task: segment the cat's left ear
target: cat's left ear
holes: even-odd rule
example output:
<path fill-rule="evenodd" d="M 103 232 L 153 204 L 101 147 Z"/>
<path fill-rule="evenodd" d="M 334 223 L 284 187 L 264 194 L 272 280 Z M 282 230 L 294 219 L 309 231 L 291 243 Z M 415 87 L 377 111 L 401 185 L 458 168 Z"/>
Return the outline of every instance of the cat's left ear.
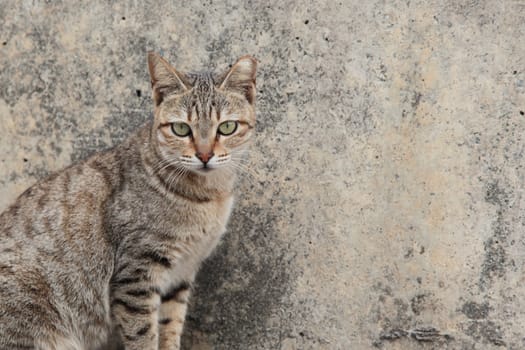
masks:
<path fill-rule="evenodd" d="M 250 104 L 255 104 L 256 80 L 256 73 L 257 63 L 256 59 L 248 55 L 240 58 L 238 60 L 226 74 L 220 85 L 220 89 L 232 90 L 240 93 L 244 95 Z"/>

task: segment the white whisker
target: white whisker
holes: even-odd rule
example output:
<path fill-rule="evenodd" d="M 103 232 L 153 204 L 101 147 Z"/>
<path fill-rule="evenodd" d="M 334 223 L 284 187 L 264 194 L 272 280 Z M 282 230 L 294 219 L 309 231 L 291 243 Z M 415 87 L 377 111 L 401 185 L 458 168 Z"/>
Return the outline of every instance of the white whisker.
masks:
<path fill-rule="evenodd" d="M 233 172 L 234 170 L 241 174 L 249 175 L 247 177 L 243 177 L 243 178 L 248 180 L 252 185 L 255 185 L 258 180 L 259 182 L 259 174 L 255 173 L 250 169 L 238 163 L 233 162 L 229 162 L 227 168 Z"/>
<path fill-rule="evenodd" d="M 151 168 L 153 173 L 159 172 L 159 173 L 168 168 L 169 166 L 176 165 L 179 163 L 177 159 L 176 157 L 172 158 L 163 159 L 153 165 Z"/>

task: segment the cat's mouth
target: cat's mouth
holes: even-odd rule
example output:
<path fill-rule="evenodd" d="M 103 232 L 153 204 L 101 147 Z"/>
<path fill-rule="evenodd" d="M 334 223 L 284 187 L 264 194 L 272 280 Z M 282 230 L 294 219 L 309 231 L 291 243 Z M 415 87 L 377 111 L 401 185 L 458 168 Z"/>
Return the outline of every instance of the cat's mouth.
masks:
<path fill-rule="evenodd" d="M 197 170 L 200 172 L 204 173 L 208 173 L 214 170 L 215 170 L 215 168 L 210 166 L 211 165 L 206 164 L 202 164 Z"/>

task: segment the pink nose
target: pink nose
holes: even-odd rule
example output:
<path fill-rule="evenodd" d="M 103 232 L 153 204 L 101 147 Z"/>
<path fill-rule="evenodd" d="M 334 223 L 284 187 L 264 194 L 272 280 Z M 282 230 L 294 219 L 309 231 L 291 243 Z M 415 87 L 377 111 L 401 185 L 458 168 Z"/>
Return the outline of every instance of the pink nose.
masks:
<path fill-rule="evenodd" d="M 198 151 L 196 153 L 196 157 L 199 158 L 205 165 L 209 160 L 209 159 L 213 157 L 214 155 L 215 154 L 211 151 L 204 153 L 202 153 Z"/>

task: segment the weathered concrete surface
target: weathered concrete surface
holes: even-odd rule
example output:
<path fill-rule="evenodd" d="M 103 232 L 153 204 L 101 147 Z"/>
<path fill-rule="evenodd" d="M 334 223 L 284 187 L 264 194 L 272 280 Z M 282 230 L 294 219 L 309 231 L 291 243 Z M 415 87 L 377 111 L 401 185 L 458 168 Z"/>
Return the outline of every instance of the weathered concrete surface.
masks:
<path fill-rule="evenodd" d="M 28 185 L 71 162 L 122 140 L 131 130 L 152 116 L 145 56 L 147 50 L 159 50 L 182 70 L 226 66 L 239 56 L 250 52 L 260 60 L 258 138 L 250 159 L 254 174 L 239 183 L 239 198 L 226 239 L 200 275 L 184 341 L 186 349 L 525 349 L 524 225 L 525 35 L 525 2 L 517 0 L 485 1 L 248 1 L 120 2 L 28 1 L 0 0 L 0 207 L 4 207 Z"/>

